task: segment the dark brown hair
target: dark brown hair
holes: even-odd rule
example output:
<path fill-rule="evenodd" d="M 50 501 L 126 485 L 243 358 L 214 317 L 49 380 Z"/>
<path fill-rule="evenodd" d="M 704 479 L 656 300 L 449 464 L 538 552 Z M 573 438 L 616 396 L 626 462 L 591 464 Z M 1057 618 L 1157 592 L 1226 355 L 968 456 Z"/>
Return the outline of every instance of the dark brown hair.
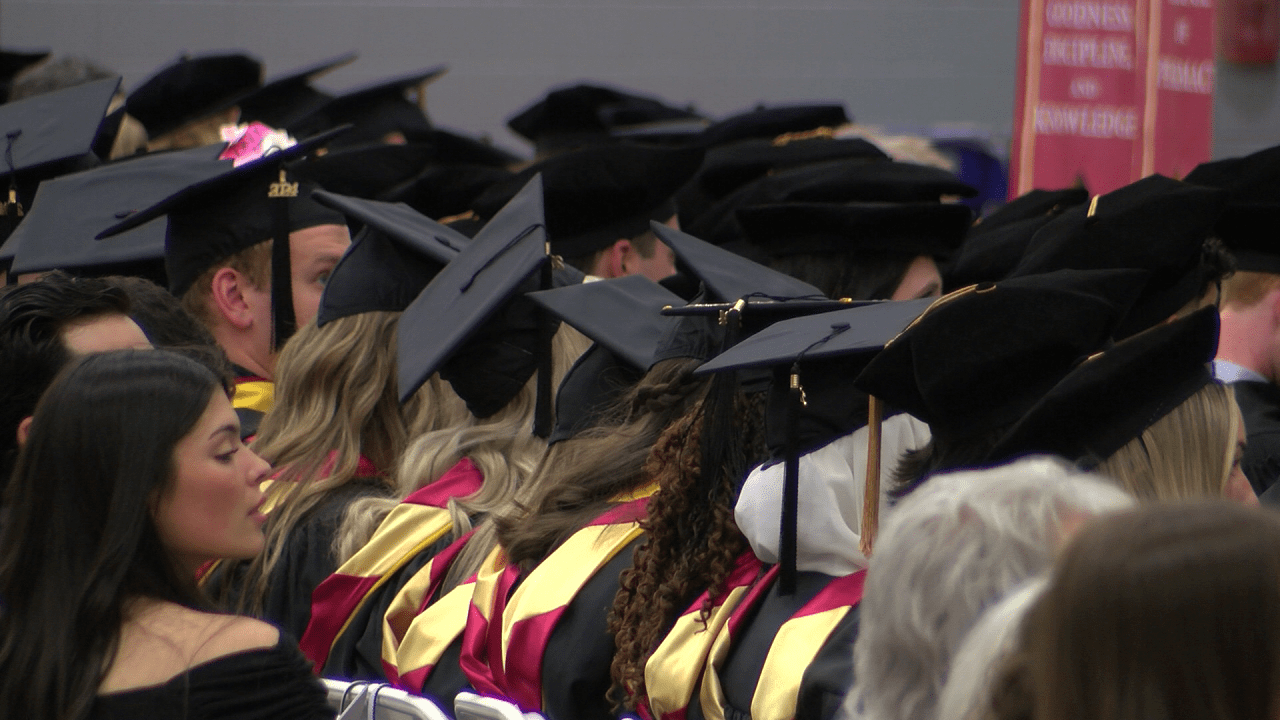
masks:
<path fill-rule="evenodd" d="M 1024 681 L 1028 683 L 1035 720 L 1218 720 L 1239 720 L 1276 717 L 1280 679 L 1280 517 L 1228 503 L 1204 501 L 1151 506 L 1099 520 L 1086 527 L 1066 551 L 1045 594 L 1030 611 L 1023 629 Z"/>
<path fill-rule="evenodd" d="M 612 409 L 602 424 L 552 446 L 529 480 L 522 486 L 515 512 L 494 514 L 497 539 L 506 552 L 508 562 L 529 570 L 572 534 L 609 508 L 613 497 L 641 486 L 647 479 L 642 467 L 661 431 L 684 413 L 706 388 L 707 380 L 691 375 L 701 361 L 686 358 L 662 361 L 654 366 Z"/>
<path fill-rule="evenodd" d="M 733 399 L 733 421 L 724 445 L 722 465 L 706 475 L 702 471 L 703 444 L 710 440 L 703 436 L 705 399 L 663 432 L 646 463 L 644 473 L 660 485 L 649 503 L 647 518 L 640 523 L 647 536 L 635 553 L 633 567 L 623 573 L 608 624 L 618 646 L 611 666 L 615 700 L 620 690 L 631 707 L 645 701 L 644 668 L 647 660 L 678 615 L 703 591 L 708 591 L 708 602 L 699 610 L 704 621 L 710 610 L 710 601 L 720 593 L 737 557 L 748 547 L 733 517 L 738 486 L 748 470 L 766 457 L 764 440 L 763 395 L 737 393 Z"/>

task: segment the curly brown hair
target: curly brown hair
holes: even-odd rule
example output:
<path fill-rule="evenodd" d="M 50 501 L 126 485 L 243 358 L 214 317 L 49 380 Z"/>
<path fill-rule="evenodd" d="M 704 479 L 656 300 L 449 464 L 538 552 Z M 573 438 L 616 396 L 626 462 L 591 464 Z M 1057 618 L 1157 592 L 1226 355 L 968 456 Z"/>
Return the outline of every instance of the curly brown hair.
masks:
<path fill-rule="evenodd" d="M 493 517 L 498 541 L 506 552 L 508 562 L 528 571 L 571 535 L 609 508 L 617 494 L 633 490 L 649 480 L 643 467 L 659 434 L 683 414 L 706 389 L 707 379 L 691 374 L 701 361 L 682 358 L 659 362 L 617 402 L 601 424 L 553 446 L 517 494 L 517 506 L 510 512 L 496 512 Z"/>
<path fill-rule="evenodd" d="M 678 615 L 705 589 L 710 592 L 699 613 L 704 623 L 710 612 L 712 600 L 719 594 L 738 556 L 748 547 L 733 518 L 737 487 L 748 469 L 765 458 L 763 395 L 734 393 L 731 403 L 733 417 L 719 467 L 712 473 L 702 473 L 705 414 L 715 412 L 704 399 L 663 432 L 645 464 L 645 475 L 661 484 L 649 502 L 647 518 L 640 523 L 646 534 L 642 545 L 636 551 L 632 568 L 622 574 L 608 623 L 617 647 L 610 669 L 614 684 L 610 694 L 616 703 L 632 708 L 647 701 L 644 671 L 647 660 Z"/>

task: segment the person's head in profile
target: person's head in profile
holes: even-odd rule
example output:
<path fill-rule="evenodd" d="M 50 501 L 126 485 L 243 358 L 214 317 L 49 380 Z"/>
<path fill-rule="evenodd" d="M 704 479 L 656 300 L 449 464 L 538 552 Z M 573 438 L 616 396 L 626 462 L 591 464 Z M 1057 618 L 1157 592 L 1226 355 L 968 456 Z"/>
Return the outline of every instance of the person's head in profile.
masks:
<path fill-rule="evenodd" d="M 1023 686 L 1022 709 L 1011 714 L 1041 720 L 1073 718 L 1116 719 L 1275 718 L 1280 705 L 1280 517 L 1218 500 L 1152 505 L 1088 523 L 1060 558 L 1044 594 L 1031 609 L 1022 628 L 1023 666 L 1012 671 Z"/>
<path fill-rule="evenodd" d="M 0 530 L 0 704 L 25 717 L 83 718 L 120 659 L 133 647 L 130 633 L 139 619 L 169 608 L 184 613 L 205 607 L 195 580 L 197 568 L 212 559 L 253 557 L 263 546 L 260 486 L 270 467 L 243 445 L 226 385 L 201 363 L 170 352 L 123 350 L 87 356 L 66 368 L 40 400 L 8 488 L 7 513 Z M 182 631 L 165 640 L 177 648 L 184 643 Z M 169 665 L 169 675 L 183 667 Z"/>

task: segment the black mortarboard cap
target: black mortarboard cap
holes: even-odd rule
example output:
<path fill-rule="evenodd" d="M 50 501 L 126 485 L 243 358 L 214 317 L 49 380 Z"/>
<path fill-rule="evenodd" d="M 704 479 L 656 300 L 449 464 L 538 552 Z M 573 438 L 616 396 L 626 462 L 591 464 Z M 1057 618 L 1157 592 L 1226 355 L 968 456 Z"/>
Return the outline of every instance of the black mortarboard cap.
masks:
<path fill-rule="evenodd" d="M 450 383 L 476 417 L 488 417 L 502 409 L 516 395 L 536 370 L 540 372 L 538 423 L 543 436 L 550 431 L 549 419 L 550 397 L 550 337 L 553 326 L 523 293 L 554 286 L 546 245 L 541 178 L 535 176 L 427 286 L 403 314 L 400 322 L 398 355 L 400 400 L 409 398 L 434 371 Z"/>
<path fill-rule="evenodd" d="M 289 175 L 289 164 L 327 142 L 342 129 L 304 140 L 213 178 L 187 187 L 98 235 L 103 238 L 130 229 L 161 215 L 168 215 L 165 266 L 171 292 L 180 297 L 192 286 L 201 273 L 240 251 L 274 238 L 271 259 L 271 287 L 273 326 L 272 347 L 281 347 L 297 327 L 293 304 L 289 234 L 295 231 L 322 225 L 345 225 L 345 217 L 310 198 L 311 187 Z"/>
<path fill-rule="evenodd" d="M 386 203 L 317 190 L 312 194 L 316 201 L 360 221 L 364 227 L 332 272 L 321 297 L 315 324 L 322 326 L 341 317 L 375 311 L 401 312 L 418 296 L 432 278 L 470 242 L 466 236 L 418 213 L 406 205 Z"/>
<path fill-rule="evenodd" d="M 1055 190 L 1045 190 L 1035 189 L 1015 198 L 984 217 L 975 226 L 975 232 L 986 232 L 1008 224 L 1026 220 L 1052 217 L 1069 208 L 1086 203 L 1089 199 L 1088 190 L 1081 187 Z"/>
<path fill-rule="evenodd" d="M 944 196 L 972 197 L 978 192 L 951 172 L 930 166 L 904 162 L 853 162 L 835 160 L 815 163 L 776 172 L 760 181 L 762 197 L 768 202 L 782 203 L 795 202 L 840 203 L 865 201 L 902 203 L 919 202 L 937 202 Z"/>
<path fill-rule="evenodd" d="M 22 209 L 30 205 L 39 182 L 48 178 L 93 167 L 100 163 L 94 149 L 110 102 L 120 83 L 120 78 L 108 78 L 0 105 L 0 211 L 0 237 L 6 237 L 18 220 Z"/>
<path fill-rule="evenodd" d="M 1003 223 L 997 227 L 980 232 L 975 231 L 978 226 L 971 228 L 949 266 L 943 270 L 944 284 L 948 289 L 955 289 L 982 282 L 993 282 L 1005 279 L 1016 267 L 1035 233 L 1053 218 L 1048 215 L 1029 217 L 1012 223 Z"/>
<path fill-rule="evenodd" d="M 681 298 L 657 283 L 638 275 L 581 284 L 528 294 L 531 299 L 594 341 L 595 346 L 577 360 L 566 374 L 557 393 L 555 428 L 548 441 L 553 442 L 564 439 L 593 424 L 618 396 L 640 378 L 653 362 L 658 345 L 680 319 L 661 315 L 662 307 L 684 304 Z"/>
<path fill-rule="evenodd" d="M 1052 388 L 997 444 L 989 458 L 996 461 L 1031 453 L 1052 453 L 1091 467 L 1105 460 L 1213 380 L 1209 364 L 1215 357 L 1219 334 L 1219 318 L 1216 308 L 1206 307 L 1180 319 L 1157 326 L 1133 336 L 1081 364 Z"/>
<path fill-rule="evenodd" d="M 274 128 L 284 128 L 332 99 L 332 95 L 316 89 L 310 83 L 317 78 L 354 61 L 359 56 L 354 51 L 317 62 L 303 68 L 269 79 L 260 87 L 239 100 L 240 121 L 244 123 L 257 121 Z"/>
<path fill-rule="evenodd" d="M 1062 213 L 1035 233 L 1010 278 L 1067 268 L 1074 269 L 1135 268 L 1150 271 L 1148 285 L 1116 332 L 1119 339 L 1166 320 L 1191 301 L 1199 297 L 1217 269 L 1202 262 L 1204 245 L 1221 213 L 1226 198 L 1223 192 L 1174 180 L 1158 175 L 1153 175 L 1104 195 L 1095 197 L 1087 206 L 1077 206 Z"/>
<path fill-rule="evenodd" d="M 382 193 L 380 199 L 397 202 L 404 202 L 426 216 L 436 218 L 455 216 L 469 211 L 477 198 L 492 186 L 510 179 L 514 174 L 500 167 L 481 165 L 449 164 L 429 167 L 413 178 Z"/>
<path fill-rule="evenodd" d="M 483 216 L 489 215 L 536 174 L 542 174 L 546 201 L 546 220 L 553 253 L 567 257 L 580 257 L 607 247 L 619 239 L 636 237 L 648 231 L 650 220 L 666 221 L 676 213 L 673 195 L 699 168 L 702 158 L 701 149 L 619 144 L 587 148 L 559 155 L 532 166 L 505 182 L 494 186 L 476 199 L 474 209 Z"/>
<path fill-rule="evenodd" d="M 410 142 L 417 141 L 431 130 L 431 124 L 425 113 L 423 93 L 426 85 L 440 78 L 447 70 L 446 66 L 440 65 L 409 74 L 379 81 L 344 91 L 304 117 L 286 126 L 292 135 L 305 136 L 348 123 L 354 127 L 338 139 L 337 147 L 382 142 L 388 134 L 401 133 Z M 406 91 L 418 88 L 418 103 L 406 99 Z"/>
<path fill-rule="evenodd" d="M 166 223 L 163 218 L 157 218 L 121 234 L 98 241 L 96 236 L 136 211 L 147 208 L 187 186 L 213 178 L 232 169 L 231 161 L 217 161 L 222 144 L 199 148 L 136 156 L 89 170 L 53 178 L 41 184 L 28 214 L 6 243 L 17 247 L 11 271 L 17 274 L 57 269 L 79 271 L 164 259 Z"/>
<path fill-rule="evenodd" d="M 376 198 L 392 188 L 409 181 L 420 173 L 432 159 L 433 151 L 429 145 L 414 143 L 400 145 L 378 143 L 337 149 L 322 155 L 310 157 L 297 165 L 298 174 L 314 182 L 322 188 L 333 193 L 371 199 Z"/>
<path fill-rule="evenodd" d="M 471 137 L 459 132 L 438 127 L 434 127 L 417 140 L 434 148 L 433 162 L 444 164 L 463 164 L 480 165 L 505 168 L 524 163 L 526 160 L 509 151 L 494 145 L 486 140 Z"/>
<path fill-rule="evenodd" d="M 805 132 L 822 127 L 832 128 L 852 122 L 842 103 L 812 103 L 768 107 L 762 106 L 727 117 L 709 126 L 703 134 L 703 141 L 708 147 L 751 138 L 774 138 L 783 134 Z"/>
<path fill-rule="evenodd" d="M 720 198 L 732 191 L 768 174 L 792 168 L 830 161 L 863 162 L 887 161 L 890 157 L 873 144 L 862 138 L 837 139 L 826 137 L 815 137 L 804 139 L 778 141 L 768 138 L 755 138 L 715 147 L 708 150 L 704 163 L 697 176 L 697 182 L 710 198 Z"/>
<path fill-rule="evenodd" d="M 867 203 L 842 204 L 822 203 L 791 203 L 743 207 L 735 213 L 748 240 L 775 257 L 799 254 L 866 250 L 911 255 L 947 255 L 960 245 L 969 226 L 972 214 L 968 207 L 960 204 L 926 203 Z"/>
<path fill-rule="evenodd" d="M 1221 239 L 1235 258 L 1237 269 L 1244 271 L 1280 274 L 1280 243 L 1275 236 L 1276 228 L 1280 226 L 1280 145 L 1245 156 L 1204 163 L 1196 167 L 1185 179 L 1188 183 L 1221 189 L 1228 194 L 1226 206 L 1214 229 L 1216 236 Z"/>
<path fill-rule="evenodd" d="M 244 54 L 230 53 L 195 56 L 183 56 L 158 71 L 129 94 L 125 102 L 128 113 L 139 120 L 153 139 L 232 106 L 261 85 L 262 67 L 259 61 Z"/>
<path fill-rule="evenodd" d="M 0 103 L 6 102 L 12 81 L 17 74 L 30 67 L 48 58 L 52 52 L 48 50 L 22 50 L 0 49 Z"/>
<path fill-rule="evenodd" d="M 934 436 L 952 438 L 978 437 L 1013 423 L 1082 358 L 1103 348 L 1145 282 L 1146 272 L 1135 270 L 1074 271 L 1067 270 L 965 288 L 936 300 L 932 306 L 872 360 L 856 381 L 856 387 L 928 423 Z"/>
<path fill-rule="evenodd" d="M 703 282 L 711 295 L 710 300 L 731 303 L 746 297 L 826 299 L 818 288 L 701 240 L 691 235 L 655 222 L 650 226 L 660 240 L 673 250 L 679 261 L 691 274 Z"/>
<path fill-rule="evenodd" d="M 615 88 L 583 83 L 554 89 L 545 96 L 508 120 L 507 125 L 512 131 L 533 143 L 541 151 L 563 150 L 608 141 L 613 130 L 667 121 L 700 120 L 700 116 L 689 110 L 671 106 L 658 99 Z"/>

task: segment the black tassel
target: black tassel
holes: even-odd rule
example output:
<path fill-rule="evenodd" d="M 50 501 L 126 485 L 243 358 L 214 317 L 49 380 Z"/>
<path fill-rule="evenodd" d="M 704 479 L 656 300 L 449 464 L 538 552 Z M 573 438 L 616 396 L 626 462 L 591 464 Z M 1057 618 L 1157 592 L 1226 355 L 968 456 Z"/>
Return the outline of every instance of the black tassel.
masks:
<path fill-rule="evenodd" d="M 296 330 L 296 319 L 293 306 L 290 246 L 289 198 L 297 196 L 298 183 L 288 183 L 285 169 L 281 168 L 279 182 L 272 184 L 269 195 L 274 205 L 274 230 L 271 273 L 272 287 L 271 293 L 273 324 L 272 347 L 278 351 Z"/>
<path fill-rule="evenodd" d="M 781 515 L 779 551 L 780 557 L 779 585 L 780 593 L 785 596 L 793 594 L 796 588 L 797 574 L 798 479 L 799 450 L 798 445 L 798 429 L 800 412 L 804 402 L 803 389 L 800 384 L 798 364 L 793 366 L 790 376 L 786 417 L 784 475 Z"/>
<path fill-rule="evenodd" d="M 552 385 L 552 366 L 553 340 L 556 329 L 555 321 L 547 310 L 541 308 L 537 310 L 539 338 L 538 349 L 537 389 L 533 432 L 535 436 L 546 439 L 550 434 L 553 422 L 552 413 L 552 405 L 554 398 L 554 389 Z M 547 290 L 553 288 L 553 267 L 549 257 L 542 265 L 540 272 L 540 289 Z"/>

